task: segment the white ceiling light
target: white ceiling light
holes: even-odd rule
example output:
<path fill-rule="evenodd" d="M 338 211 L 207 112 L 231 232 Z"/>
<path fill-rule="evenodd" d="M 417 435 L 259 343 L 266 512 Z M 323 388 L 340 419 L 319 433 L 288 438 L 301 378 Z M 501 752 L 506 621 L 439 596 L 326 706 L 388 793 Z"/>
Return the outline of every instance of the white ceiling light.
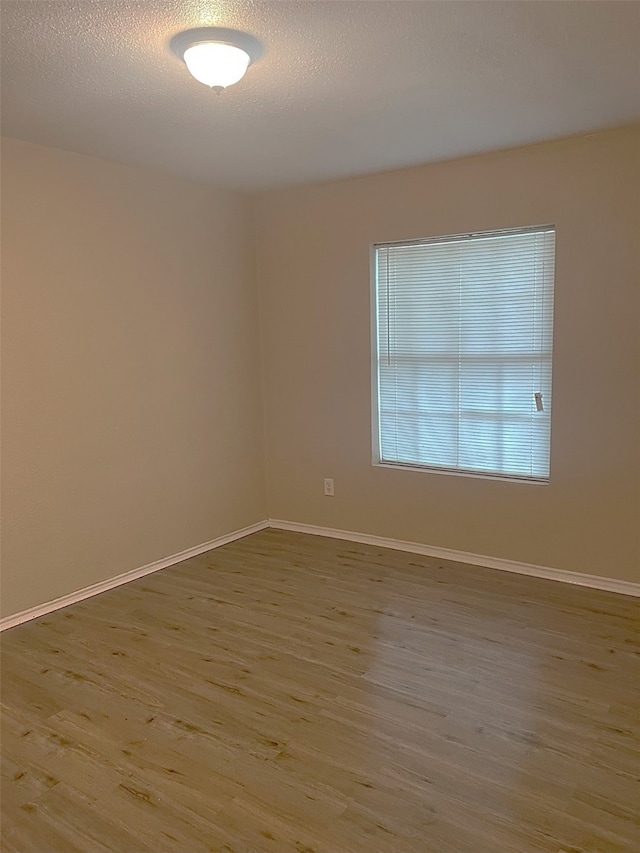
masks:
<path fill-rule="evenodd" d="M 239 81 L 244 75 L 249 65 L 257 60 L 263 52 L 262 44 L 252 35 L 232 29 L 209 27 L 188 30 L 177 34 L 171 39 L 170 46 L 173 52 L 184 61 L 194 78 L 219 92 L 226 87 Z"/>

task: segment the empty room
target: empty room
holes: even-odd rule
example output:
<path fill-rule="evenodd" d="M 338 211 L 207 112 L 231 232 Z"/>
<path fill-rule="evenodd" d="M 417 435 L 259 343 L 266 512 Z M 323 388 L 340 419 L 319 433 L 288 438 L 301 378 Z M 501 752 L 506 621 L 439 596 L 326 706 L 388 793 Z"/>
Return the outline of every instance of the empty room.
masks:
<path fill-rule="evenodd" d="M 2 272 L 1 849 L 7 853 L 631 853 L 640 847 L 640 2 L 427 0 L 0 0 Z"/>

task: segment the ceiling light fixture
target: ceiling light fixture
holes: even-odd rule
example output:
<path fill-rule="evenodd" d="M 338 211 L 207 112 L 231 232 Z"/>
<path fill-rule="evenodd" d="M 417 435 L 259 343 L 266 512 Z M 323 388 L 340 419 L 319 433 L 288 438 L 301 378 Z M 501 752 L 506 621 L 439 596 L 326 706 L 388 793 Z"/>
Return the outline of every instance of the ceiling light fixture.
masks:
<path fill-rule="evenodd" d="M 262 54 L 263 48 L 260 42 L 254 36 L 237 30 L 213 27 L 186 30 L 177 34 L 170 40 L 170 47 L 179 59 L 183 60 L 193 77 L 219 93 L 225 88 L 239 81 L 244 75 L 249 65 L 256 61 Z"/>

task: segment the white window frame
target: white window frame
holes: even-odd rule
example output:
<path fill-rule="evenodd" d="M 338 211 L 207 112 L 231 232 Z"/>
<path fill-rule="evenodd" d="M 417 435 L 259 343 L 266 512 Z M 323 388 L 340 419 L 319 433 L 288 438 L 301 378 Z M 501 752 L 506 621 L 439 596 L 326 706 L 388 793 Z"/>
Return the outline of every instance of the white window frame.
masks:
<path fill-rule="evenodd" d="M 398 246 L 414 246 L 426 243 L 442 243 L 458 239 L 525 234 L 548 231 L 556 232 L 554 223 L 527 227 L 466 233 L 416 239 L 412 240 L 376 242 L 370 245 L 371 319 L 371 381 L 372 403 L 371 411 L 372 441 L 372 465 L 376 467 L 418 472 L 442 474 L 448 476 L 468 477 L 534 485 L 548 485 L 550 480 L 551 458 L 551 422 L 549 440 L 549 476 L 544 477 L 446 467 L 417 463 L 408 463 L 382 460 L 381 439 L 379 369 L 380 359 L 379 348 L 378 309 L 378 278 L 377 261 L 379 249 Z M 552 284 L 552 312 L 551 323 L 553 328 L 553 308 L 555 301 L 555 280 Z M 546 400 L 546 404 L 550 406 L 552 400 Z M 553 351 L 551 371 L 553 372 Z"/>

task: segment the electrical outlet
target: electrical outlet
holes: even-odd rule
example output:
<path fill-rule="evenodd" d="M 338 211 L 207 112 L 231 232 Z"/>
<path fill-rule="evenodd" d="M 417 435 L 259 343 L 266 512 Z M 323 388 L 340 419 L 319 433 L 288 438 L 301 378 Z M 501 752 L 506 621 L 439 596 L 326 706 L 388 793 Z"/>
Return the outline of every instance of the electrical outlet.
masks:
<path fill-rule="evenodd" d="M 334 496 L 334 480 L 330 478 L 324 478 L 324 496 Z"/>

